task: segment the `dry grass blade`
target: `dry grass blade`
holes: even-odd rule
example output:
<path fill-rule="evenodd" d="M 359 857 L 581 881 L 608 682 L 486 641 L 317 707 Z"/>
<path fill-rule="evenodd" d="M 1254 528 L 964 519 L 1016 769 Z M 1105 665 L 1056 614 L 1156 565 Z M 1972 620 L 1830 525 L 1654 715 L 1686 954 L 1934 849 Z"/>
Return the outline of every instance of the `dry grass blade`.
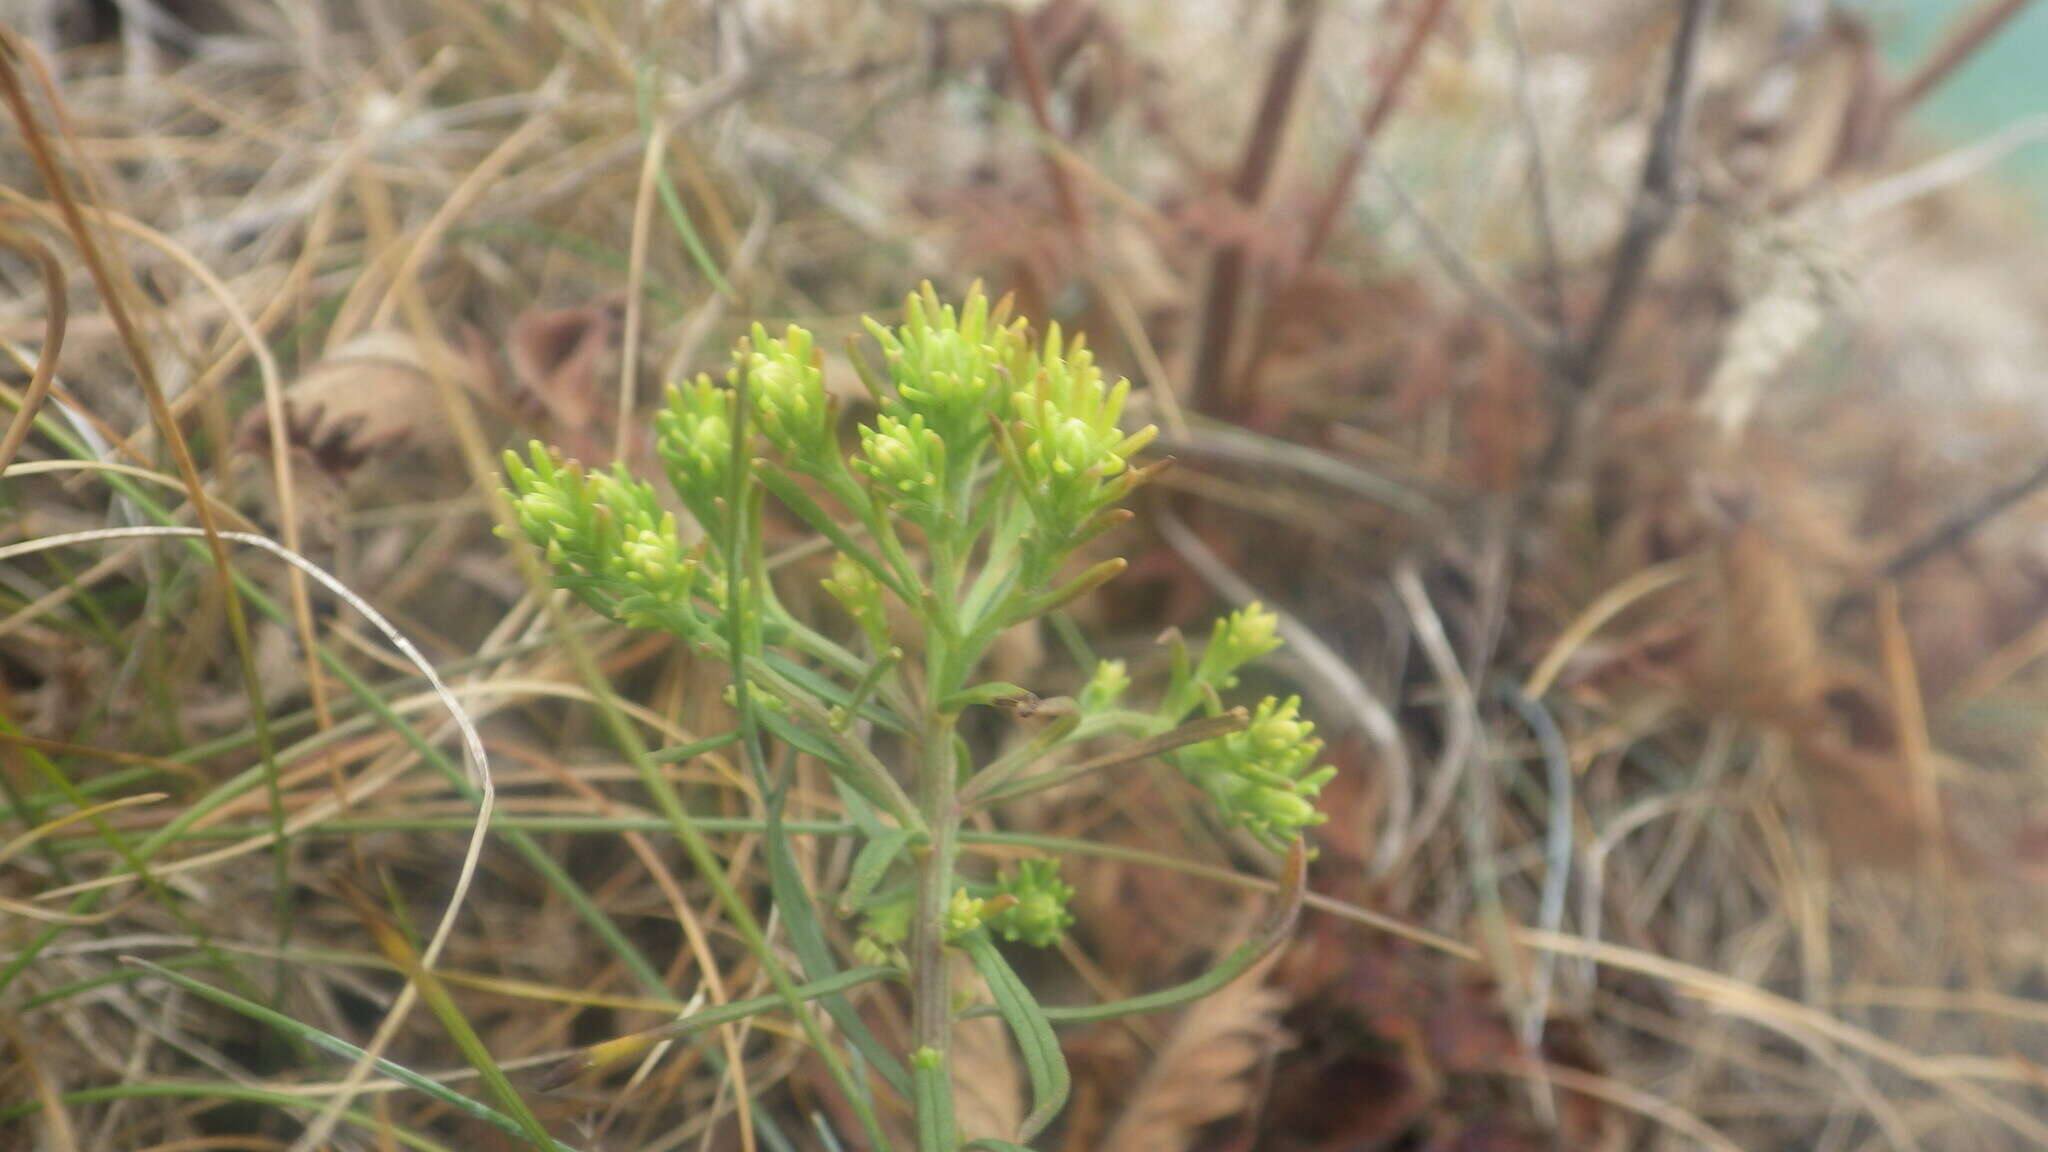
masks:
<path fill-rule="evenodd" d="M 0 1026 L 8 1042 L 18 1054 L 20 1068 L 26 1071 L 31 1081 L 35 1096 L 41 1107 L 41 1115 L 49 1152 L 82 1152 L 76 1128 L 58 1090 L 38 1052 L 49 1052 L 51 1045 L 32 1045 L 16 1021 L 7 1018 Z"/>
<path fill-rule="evenodd" d="M 42 278 L 45 297 L 45 337 L 37 355 L 33 372 L 18 409 L 0 439 L 0 472 L 8 467 L 26 439 L 37 415 L 52 388 L 64 338 L 68 309 L 65 278 L 61 262 L 49 247 L 32 237 L 8 228 L 0 227 L 0 248 L 7 248 L 34 261 Z"/>
<path fill-rule="evenodd" d="M 1128 418 L 1165 425 L 1172 514 L 1092 544 L 1130 572 L 1014 653 L 992 678 L 1072 701 L 1096 660 L 1124 660 L 1136 700 L 1173 672 L 1152 637 L 1252 595 L 1283 604 L 1294 662 L 1246 671 L 1246 693 L 1300 691 L 1331 746 L 1312 894 L 1212 819 L 1177 774 L 1113 768 L 1162 745 L 1098 743 L 987 786 L 963 842 L 977 879 L 1025 854 L 1059 856 L 1136 924 L 1280 893 L 1269 929 L 1298 1047 L 1257 1082 L 1278 1005 L 1234 952 L 1195 977 L 1127 923 L 1081 915 L 1073 965 L 1021 964 L 1074 1057 L 1065 1147 L 1139 1147 L 1545 1147 L 1994 1149 L 2043 1146 L 2038 924 L 2048 910 L 2048 505 L 2041 215 L 1994 184 L 2048 133 L 2048 115 L 2018 101 L 1961 126 L 1962 88 L 2020 85 L 2045 4 L 1959 0 L 1906 16 L 1860 4 L 1520 0 L 903 6 L 876 1 L 30 3 L 0 38 L 0 594 L 0 1009 L 36 1047 L 31 1065 L 0 1032 L 0 1147 L 324 1147 L 338 1094 L 361 1147 L 468 1148 L 501 1136 L 376 1072 L 309 1082 L 203 999 L 153 1000 L 115 960 L 129 945 L 291 1020 L 473 1085 L 479 1075 L 335 896 L 335 875 L 391 875 L 429 923 L 461 912 L 432 968 L 498 1069 L 616 1054 L 541 1108 L 585 1144 L 661 1149 L 879 1145 L 828 1068 L 806 1052 L 863 1035 L 870 1074 L 913 1048 L 890 976 L 771 988 L 791 941 L 833 960 L 868 924 L 787 915 L 764 863 L 764 793 L 724 755 L 685 749 L 733 721 L 703 654 L 625 638 L 516 568 L 490 529 L 497 449 L 531 437 L 659 481 L 643 387 L 712 371 L 748 322 L 803 324 L 832 345 L 916 275 L 1013 291 L 1139 382 Z M 978 1016 L 954 1021 L 955 1094 L 968 1133 L 1015 1138 L 1020 1066 L 1045 1050 Z M 796 757 L 785 826 L 800 882 L 838 891 L 861 848 L 822 767 Z M 766 516 L 776 594 L 833 645 L 855 636 L 814 591 L 830 541 Z M 418 645 L 402 658 L 278 559 L 257 538 L 315 558 Z M 488 852 L 451 698 L 501 762 Z M 1019 720 L 970 709 L 958 730 L 977 764 L 1012 755 Z M 849 714 L 834 734 L 892 771 L 908 745 Z M 256 677 L 243 675 L 223 579 L 245 590 Z M 860 421 L 871 397 L 838 371 L 825 386 Z M 1097 1004 L 1158 1015 L 1089 1035 Z M 93 529 L 177 525 L 175 547 Z M 1241 423 L 1182 414 L 1185 385 Z M 276 965 L 278 995 L 241 976 L 240 962 Z M 1266 1097 L 1255 1126 L 1202 1123 Z M 1220 987 L 1236 1023 L 1187 1009 Z M 438 695 L 411 657 L 464 676 Z M 1093 768 L 1103 788 L 1036 789 Z M 915 651 L 889 695 L 917 695 Z"/>

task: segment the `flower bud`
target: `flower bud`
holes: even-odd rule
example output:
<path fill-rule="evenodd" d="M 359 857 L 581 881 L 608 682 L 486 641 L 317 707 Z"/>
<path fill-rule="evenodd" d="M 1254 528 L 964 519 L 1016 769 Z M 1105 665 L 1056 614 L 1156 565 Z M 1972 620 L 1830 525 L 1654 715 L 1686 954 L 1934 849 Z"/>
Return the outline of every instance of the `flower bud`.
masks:
<path fill-rule="evenodd" d="M 1015 900 L 988 918 L 990 928 L 1008 940 L 1042 948 L 1054 944 L 1074 919 L 1066 908 L 1074 893 L 1073 888 L 1059 880 L 1059 861 L 1050 859 L 1020 861 L 1015 873 L 998 876 L 998 894 L 1011 897 Z"/>

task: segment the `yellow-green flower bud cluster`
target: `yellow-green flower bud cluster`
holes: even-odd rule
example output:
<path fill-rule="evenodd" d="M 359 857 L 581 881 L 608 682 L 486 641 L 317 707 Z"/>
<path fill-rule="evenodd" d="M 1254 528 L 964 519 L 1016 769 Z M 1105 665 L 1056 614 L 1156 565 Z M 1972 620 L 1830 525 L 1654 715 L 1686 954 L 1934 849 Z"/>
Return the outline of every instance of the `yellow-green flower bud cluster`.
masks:
<path fill-rule="evenodd" d="M 573 461 L 558 461 L 546 447 L 535 441 L 529 448 L 530 462 L 509 451 L 504 455 L 513 510 L 520 532 L 543 553 L 562 584 L 626 623 L 653 626 L 675 619 L 678 612 L 689 612 L 692 594 L 701 594 L 699 565 L 681 546 L 673 516 L 662 510 L 652 487 L 631 477 L 622 466 L 609 471 L 587 472 Z"/>
<path fill-rule="evenodd" d="M 730 534 L 731 512 L 724 507 L 729 486 L 734 426 L 734 392 L 716 384 L 707 376 L 700 375 L 694 382 L 668 387 L 665 407 L 656 413 L 657 448 L 666 466 L 671 485 L 711 538 L 722 540 Z"/>
<path fill-rule="evenodd" d="M 1018 362 L 1025 356 L 1028 342 L 1026 321 L 1008 318 L 1008 299 L 993 305 L 976 284 L 958 310 L 940 302 L 930 283 L 906 300 L 904 322 L 893 330 L 868 319 L 866 327 L 882 349 L 895 394 L 879 398 L 884 413 L 902 422 L 917 417 L 948 445 L 953 466 L 970 467 L 990 437 L 988 414 L 997 408 Z M 949 484 L 959 479 L 957 473 L 947 477 Z"/>
<path fill-rule="evenodd" d="M 956 940 L 976 930 L 991 916 L 993 901 L 972 896 L 965 887 L 955 890 L 944 912 L 944 936 L 949 941 Z"/>
<path fill-rule="evenodd" d="M 799 470 L 814 475 L 829 469 L 837 461 L 838 447 L 834 424 L 835 413 L 823 387 L 822 363 L 810 332 L 792 324 L 782 338 L 770 338 L 761 324 L 754 324 L 749 338 L 736 354 L 737 371 L 746 371 L 754 419 L 765 437 Z"/>
<path fill-rule="evenodd" d="M 874 426 L 860 426 L 861 454 L 853 465 L 884 497 L 897 512 L 929 532 L 937 529 L 945 514 L 947 444 L 940 434 L 928 425 L 923 414 L 911 414 L 906 422 L 885 412 L 877 416 Z"/>
<path fill-rule="evenodd" d="M 1130 458 L 1154 439 L 1157 429 L 1149 425 L 1127 436 L 1118 424 L 1130 389 L 1127 379 L 1108 386 L 1080 336 L 1063 346 L 1059 326 L 1051 325 L 1042 349 L 1028 353 L 1020 362 L 1020 377 L 1009 399 L 1013 450 L 1008 460 L 1036 516 L 1043 551 L 1059 556 L 1106 525 L 1098 516 L 1126 497 L 1141 477 L 1129 468 Z"/>
<path fill-rule="evenodd" d="M 1299 697 L 1262 699 L 1245 729 L 1179 750 L 1169 759 L 1209 796 L 1227 822 L 1245 828 L 1268 847 L 1281 848 L 1304 829 L 1324 822 L 1312 803 L 1325 783 L 1335 775 L 1334 767 L 1314 767 L 1323 743 L 1314 736 L 1314 724 L 1298 715 Z"/>
<path fill-rule="evenodd" d="M 1237 671 L 1280 647 L 1277 616 L 1255 601 L 1214 623 L 1209 641 L 1198 660 L 1190 667 L 1183 649 L 1176 648 L 1173 676 L 1161 706 L 1161 714 L 1177 722 L 1201 704 L 1219 702 L 1220 694 L 1237 686 Z"/>

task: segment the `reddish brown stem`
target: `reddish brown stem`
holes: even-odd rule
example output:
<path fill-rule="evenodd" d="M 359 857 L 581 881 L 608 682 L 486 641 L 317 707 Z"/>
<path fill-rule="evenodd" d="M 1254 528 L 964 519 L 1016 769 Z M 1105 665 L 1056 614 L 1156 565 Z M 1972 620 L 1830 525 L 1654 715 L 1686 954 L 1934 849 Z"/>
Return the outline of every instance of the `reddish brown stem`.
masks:
<path fill-rule="evenodd" d="M 1941 41 L 1907 77 L 1901 81 L 1887 99 L 1885 113 L 1887 122 L 1892 123 L 1950 77 L 2014 17 L 2033 0 L 1985 0 L 1957 18 Z"/>
<path fill-rule="evenodd" d="M 1288 0 L 1290 28 L 1272 58 L 1262 96 L 1229 191 L 1238 205 L 1253 208 L 1263 199 L 1272 177 L 1278 152 L 1292 114 L 1316 25 L 1322 9 L 1321 0 Z M 1193 405 L 1203 411 L 1219 411 L 1232 399 L 1223 395 L 1223 385 L 1243 290 L 1247 259 L 1243 243 L 1230 243 L 1214 254 L 1199 314 L 1199 339 L 1191 376 Z"/>
<path fill-rule="evenodd" d="M 1424 0 L 1411 19 L 1401 43 L 1371 102 L 1362 111 L 1358 127 L 1339 162 L 1331 184 L 1313 210 L 1293 274 L 1297 277 L 1317 259 L 1344 206 L 1349 201 L 1372 144 L 1398 106 L 1426 46 L 1449 5 L 1447 0 Z M 1253 349 L 1233 391 L 1242 400 L 1254 395 L 1274 336 L 1273 305 L 1269 298 L 1253 335 Z"/>
<path fill-rule="evenodd" d="M 1048 178 L 1067 226 L 1078 236 L 1084 229 L 1085 223 L 1081 201 L 1070 174 L 1064 166 L 1054 144 L 1059 137 L 1051 117 L 1047 78 L 1030 28 L 1023 13 L 1012 7 L 1006 17 L 1009 50 L 1012 64 L 1024 86 L 1028 107 L 1042 139 L 1040 146 Z"/>
<path fill-rule="evenodd" d="M 1424 49 L 1449 5 L 1448 0 L 1423 0 L 1411 19 L 1405 35 L 1371 103 L 1363 110 L 1357 130 L 1339 161 L 1333 181 L 1311 215 L 1311 223 L 1302 246 L 1300 260 L 1304 266 L 1314 260 L 1326 242 L 1338 214 L 1350 198 L 1370 147 L 1400 102 Z"/>

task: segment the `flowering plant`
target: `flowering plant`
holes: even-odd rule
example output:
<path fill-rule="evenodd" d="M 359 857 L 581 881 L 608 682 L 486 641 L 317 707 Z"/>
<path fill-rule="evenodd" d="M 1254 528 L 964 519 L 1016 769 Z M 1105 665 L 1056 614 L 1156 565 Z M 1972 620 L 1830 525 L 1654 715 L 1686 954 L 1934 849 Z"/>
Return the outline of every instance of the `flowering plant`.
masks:
<path fill-rule="evenodd" d="M 927 286 L 907 301 L 902 325 L 866 322 L 882 364 L 857 366 L 876 409 L 845 450 L 813 336 L 794 325 L 777 338 L 758 325 L 739 344 L 726 379 L 671 387 L 655 425 L 668 480 L 702 538 L 688 547 L 652 487 L 621 469 L 588 472 L 538 444 L 505 460 L 518 532 L 544 553 L 558 585 L 628 627 L 664 630 L 733 666 L 735 703 L 763 794 L 780 798 L 761 749 L 772 740 L 829 768 L 861 844 L 835 906 L 863 923 L 855 957 L 909 986 L 914 1037 L 904 1064 L 883 1053 L 869 1063 L 914 1101 L 919 1152 L 956 1148 L 948 1069 L 949 1029 L 962 1012 L 997 1011 L 1011 1026 L 1032 1079 L 1035 1105 L 1014 1139 L 979 1138 L 976 1147 L 1014 1148 L 1035 1137 L 1063 1106 L 1067 1079 L 1053 1024 L 1167 1007 L 1220 986 L 1277 939 L 1285 920 L 1189 984 L 1121 1003 L 1056 1009 L 1038 1004 L 993 941 L 1052 946 L 1073 922 L 1057 859 L 1026 859 L 991 881 L 970 880 L 957 866 L 963 820 L 1090 772 L 1160 755 L 1210 797 L 1222 822 L 1289 856 L 1291 890 L 1298 896 L 1302 833 L 1321 819 L 1312 802 L 1334 769 L 1314 767 L 1320 745 L 1294 699 L 1266 698 L 1250 710 L 1225 704 L 1241 668 L 1278 647 L 1274 617 L 1253 605 L 1218 622 L 1198 658 L 1175 640 L 1170 682 L 1156 708 L 1126 706 L 1131 681 L 1122 662 L 1101 661 L 1077 697 L 1045 702 L 1019 686 L 977 679 L 984 657 L 999 635 L 1052 613 L 1122 572 L 1120 558 L 1068 572 L 1077 550 L 1130 517 L 1120 503 L 1155 470 L 1135 463 L 1155 429 L 1121 430 L 1129 383 L 1106 381 L 1083 341 L 1051 327 L 1042 339 L 975 288 L 956 309 Z M 776 595 L 763 554 L 761 523 L 770 496 L 834 547 L 826 590 L 851 620 L 843 642 L 789 611 Z M 1034 730 L 1012 750 L 978 764 L 956 727 L 964 709 L 1004 705 Z M 965 950 L 991 989 L 993 1005 L 961 1005 L 948 984 L 947 949 Z M 812 923 L 812 897 L 784 877 L 774 895 L 793 926 Z M 813 986 L 835 978 L 833 957 L 812 946 L 802 958 Z M 858 1107 L 873 1143 L 886 1146 L 871 1105 Z M 873 1039 L 849 1012 L 835 1016 L 856 1042 Z"/>

